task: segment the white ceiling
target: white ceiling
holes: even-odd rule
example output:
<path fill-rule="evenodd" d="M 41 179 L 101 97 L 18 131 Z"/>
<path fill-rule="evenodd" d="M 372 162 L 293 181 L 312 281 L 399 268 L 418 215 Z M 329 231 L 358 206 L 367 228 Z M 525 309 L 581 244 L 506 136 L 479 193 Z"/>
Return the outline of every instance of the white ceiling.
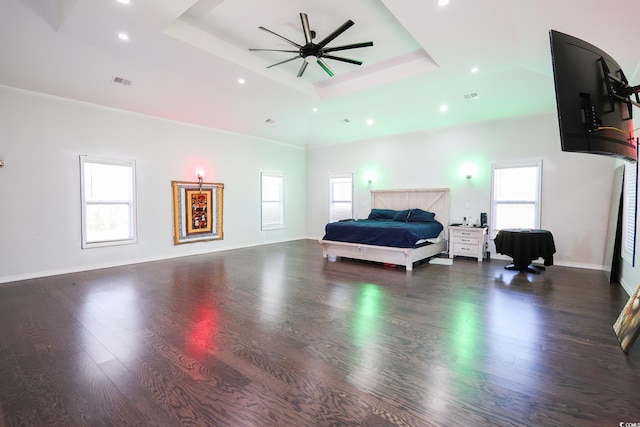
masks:
<path fill-rule="evenodd" d="M 0 7 L 0 84 L 12 86 L 145 114 L 301 146 L 327 145 L 507 117 L 555 111 L 548 32 L 554 28 L 599 46 L 617 60 L 632 84 L 640 84 L 640 26 L 635 22 L 640 14 L 640 0 L 452 0 L 443 8 L 434 0 L 132 0 L 128 6 L 113 0 L 2 0 Z M 299 13 L 306 12 L 317 43 L 349 19 L 356 23 L 327 46 L 331 47 L 372 40 L 375 46 L 341 51 L 334 55 L 364 61 L 362 66 L 327 60 L 336 77 L 329 77 L 318 64 L 310 64 L 301 79 L 296 77 L 302 58 L 271 68 L 266 67 L 295 55 L 277 52 L 250 52 L 248 48 L 291 49 L 291 45 L 257 27 L 263 26 L 301 45 L 305 42 Z M 114 75 L 132 81 L 130 86 L 114 83 Z M 116 35 L 125 31 L 131 39 L 122 42 Z M 470 92 L 478 92 L 479 98 L 464 99 Z M 442 104 L 449 105 L 446 114 L 438 111 Z"/>

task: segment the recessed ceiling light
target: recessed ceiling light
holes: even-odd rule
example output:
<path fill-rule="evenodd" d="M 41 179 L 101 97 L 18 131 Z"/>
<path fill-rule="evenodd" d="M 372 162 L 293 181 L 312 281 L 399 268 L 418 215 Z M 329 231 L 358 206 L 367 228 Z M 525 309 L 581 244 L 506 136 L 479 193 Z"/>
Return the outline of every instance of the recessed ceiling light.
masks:
<path fill-rule="evenodd" d="M 444 104 L 440 106 L 440 111 L 443 112 L 449 111 L 448 110 L 448 106 Z"/>
<path fill-rule="evenodd" d="M 479 70 L 479 68 L 477 67 L 472 67 L 471 70 L 472 73 L 477 73 Z"/>
<path fill-rule="evenodd" d="M 118 36 L 119 39 L 125 41 L 129 40 L 129 36 L 125 33 L 119 33 Z"/>
<path fill-rule="evenodd" d="M 243 85 L 241 84 L 245 84 L 245 79 L 243 78 L 238 78 L 237 83 Z"/>
<path fill-rule="evenodd" d="M 116 0 L 120 3 L 125 4 L 130 4 L 130 0 Z"/>
<path fill-rule="evenodd" d="M 317 107 L 313 107 L 312 111 L 314 112 L 318 112 L 318 108 Z"/>
<path fill-rule="evenodd" d="M 438 4 L 440 5 L 438 6 L 445 6 L 449 4 L 449 0 L 439 0 Z"/>
<path fill-rule="evenodd" d="M 374 120 L 372 119 L 367 119 L 366 123 L 368 126 L 372 126 L 374 124 Z"/>

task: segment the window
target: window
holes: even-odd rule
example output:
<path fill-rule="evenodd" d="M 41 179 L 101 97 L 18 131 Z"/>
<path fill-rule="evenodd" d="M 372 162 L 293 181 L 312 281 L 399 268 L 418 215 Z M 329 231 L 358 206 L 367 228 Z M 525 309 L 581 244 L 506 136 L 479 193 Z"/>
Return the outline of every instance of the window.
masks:
<path fill-rule="evenodd" d="M 511 228 L 540 228 L 540 208 L 541 176 L 542 162 L 525 163 L 516 165 L 505 165 L 493 164 L 492 169 L 492 201 L 491 232 L 493 237 L 500 229 Z"/>
<path fill-rule="evenodd" d="M 626 162 L 624 171 L 623 218 L 623 226 L 622 258 L 629 262 L 634 267 L 636 215 L 637 173 L 637 163 Z"/>
<path fill-rule="evenodd" d="M 262 230 L 280 229 L 284 228 L 284 179 L 283 175 L 279 174 L 261 173 L 261 218 Z"/>
<path fill-rule="evenodd" d="M 114 161 L 84 156 L 80 156 L 81 176 L 82 232 L 82 248 L 137 243 L 136 229 L 135 182 L 135 161 Z"/>
<path fill-rule="evenodd" d="M 353 177 L 352 173 L 347 175 L 333 176 L 329 177 L 330 189 L 330 199 L 329 222 L 334 222 L 343 219 L 353 218 Z"/>

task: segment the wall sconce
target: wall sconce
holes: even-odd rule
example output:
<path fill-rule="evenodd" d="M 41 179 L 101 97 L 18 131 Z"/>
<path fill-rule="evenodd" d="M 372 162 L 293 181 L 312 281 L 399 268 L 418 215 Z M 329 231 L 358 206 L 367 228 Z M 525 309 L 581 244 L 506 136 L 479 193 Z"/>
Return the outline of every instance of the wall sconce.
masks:
<path fill-rule="evenodd" d="M 197 177 L 200 191 L 202 190 L 202 186 L 204 177 L 204 171 L 202 170 L 197 170 Z"/>
<path fill-rule="evenodd" d="M 460 171 L 462 176 L 464 176 L 467 180 L 471 180 L 477 173 L 477 168 L 474 164 L 468 163 L 464 165 L 463 165 Z"/>
<path fill-rule="evenodd" d="M 365 174 L 365 179 L 367 180 L 368 184 L 372 184 L 372 183 L 375 179 L 375 173 L 372 171 L 370 171 Z"/>

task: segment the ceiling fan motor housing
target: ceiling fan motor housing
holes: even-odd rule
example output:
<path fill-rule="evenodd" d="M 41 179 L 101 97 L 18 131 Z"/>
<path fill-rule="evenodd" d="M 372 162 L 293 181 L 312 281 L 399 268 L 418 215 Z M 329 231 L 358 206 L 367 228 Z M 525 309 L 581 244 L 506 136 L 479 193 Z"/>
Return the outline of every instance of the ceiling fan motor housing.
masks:
<path fill-rule="evenodd" d="M 317 58 L 321 56 L 321 49 L 318 49 L 316 44 L 311 43 L 304 46 L 300 49 L 300 56 L 309 62 L 316 62 Z M 306 59 L 309 58 L 310 60 Z"/>

